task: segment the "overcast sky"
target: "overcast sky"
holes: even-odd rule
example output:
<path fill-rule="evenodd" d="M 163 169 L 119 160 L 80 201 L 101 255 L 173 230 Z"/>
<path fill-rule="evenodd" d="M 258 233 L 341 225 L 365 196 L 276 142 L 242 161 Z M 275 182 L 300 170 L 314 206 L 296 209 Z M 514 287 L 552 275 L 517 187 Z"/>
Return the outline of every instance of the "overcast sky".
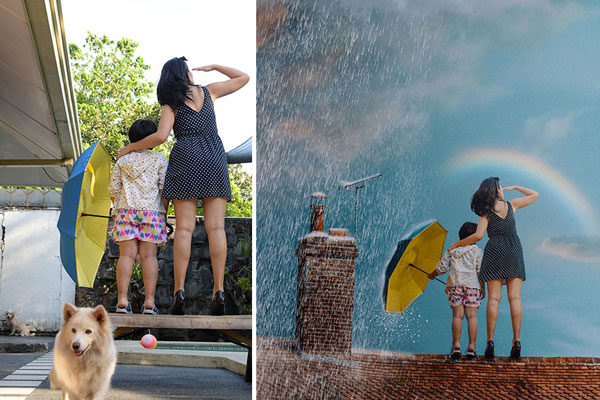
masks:
<path fill-rule="evenodd" d="M 100 2 L 76 0 L 62 0 L 65 29 L 68 42 L 82 45 L 88 32 L 107 35 L 110 39 L 130 38 L 139 43 L 138 53 L 151 68 L 147 73 L 147 79 L 157 84 L 163 63 L 173 57 L 184 56 L 189 60 L 190 68 L 210 64 L 221 64 L 239 69 L 249 74 L 251 78 L 250 82 L 238 92 L 218 100 L 215 105 L 218 129 L 226 150 L 231 150 L 253 135 L 255 130 L 255 5 L 254 1 L 234 0 L 204 1 L 179 0 L 169 2 L 153 0 L 107 0 Z M 194 72 L 195 83 L 205 84 L 226 79 L 225 75 L 215 72 Z"/>

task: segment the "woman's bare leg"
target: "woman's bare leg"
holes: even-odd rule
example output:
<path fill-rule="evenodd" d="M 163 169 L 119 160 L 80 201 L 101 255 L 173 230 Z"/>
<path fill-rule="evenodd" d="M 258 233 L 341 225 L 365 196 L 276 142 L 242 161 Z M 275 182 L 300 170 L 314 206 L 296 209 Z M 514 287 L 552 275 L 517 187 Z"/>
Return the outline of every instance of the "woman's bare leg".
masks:
<path fill-rule="evenodd" d="M 522 311 L 521 292 L 523 279 L 519 278 L 508 278 L 507 281 L 507 286 L 508 298 L 510 306 L 511 317 L 513 330 L 513 343 L 518 340 L 520 340 L 520 330 L 522 318 Z"/>
<path fill-rule="evenodd" d="M 133 267 L 138 251 L 138 240 L 135 239 L 128 240 L 119 242 L 120 250 L 120 255 L 117 264 L 117 269 L 116 273 L 118 290 L 118 301 L 117 305 L 122 308 L 126 307 L 128 303 L 128 290 Z"/>
<path fill-rule="evenodd" d="M 142 260 L 142 265 L 143 277 L 145 292 L 145 298 L 144 307 L 151 310 L 155 304 L 155 292 L 158 275 L 158 263 L 156 255 L 157 251 L 157 244 L 150 242 L 140 241 L 139 246 L 139 253 Z"/>
<path fill-rule="evenodd" d="M 190 257 L 192 235 L 194 231 L 196 222 L 197 199 L 187 199 L 185 200 L 173 200 L 176 221 L 176 225 L 174 241 L 174 292 L 184 289 L 185 279 Z"/>
<path fill-rule="evenodd" d="M 452 349 L 460 349 L 460 341 L 462 328 L 462 324 L 464 316 L 464 306 L 462 305 L 454 306 L 452 308 L 453 317 L 452 322 Z"/>
<path fill-rule="evenodd" d="M 206 230 L 208 237 L 210 254 L 213 273 L 214 284 L 213 289 L 213 296 L 219 290 L 223 290 L 224 282 L 224 274 L 227 251 L 227 245 L 224 227 L 224 222 L 226 206 L 227 202 L 225 198 L 203 198 L 204 220 Z"/>
<path fill-rule="evenodd" d="M 487 340 L 494 340 L 494 333 L 496 325 L 498 312 L 499 304 L 501 298 L 502 280 L 495 280 L 487 282 L 488 288 L 488 298 L 486 311 L 487 333 Z"/>

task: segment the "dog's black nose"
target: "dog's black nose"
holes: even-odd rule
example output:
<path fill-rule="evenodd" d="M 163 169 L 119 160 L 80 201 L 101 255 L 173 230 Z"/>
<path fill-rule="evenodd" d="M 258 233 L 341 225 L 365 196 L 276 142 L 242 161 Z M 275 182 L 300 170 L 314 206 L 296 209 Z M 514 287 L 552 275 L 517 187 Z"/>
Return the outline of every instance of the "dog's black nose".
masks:
<path fill-rule="evenodd" d="M 80 344 L 76 342 L 74 342 L 73 344 L 72 342 L 72 347 L 75 351 L 79 350 L 80 346 Z"/>

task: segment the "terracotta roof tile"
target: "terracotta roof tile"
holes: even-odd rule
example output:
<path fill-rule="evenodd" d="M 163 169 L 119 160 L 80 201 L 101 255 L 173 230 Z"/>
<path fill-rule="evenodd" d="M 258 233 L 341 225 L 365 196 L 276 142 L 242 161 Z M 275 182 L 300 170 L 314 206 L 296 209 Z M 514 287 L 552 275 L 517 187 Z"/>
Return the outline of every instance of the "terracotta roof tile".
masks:
<path fill-rule="evenodd" d="M 474 360 L 450 361 L 446 355 L 431 355 L 382 352 L 353 349 L 351 359 L 337 360 L 333 358 L 299 355 L 292 339 L 270 338 L 257 338 L 257 399 L 463 399 L 467 398 L 478 399 L 600 399 L 600 358 L 552 357 L 527 357 L 516 362 L 504 357 L 497 357 L 493 362 L 480 357 Z"/>

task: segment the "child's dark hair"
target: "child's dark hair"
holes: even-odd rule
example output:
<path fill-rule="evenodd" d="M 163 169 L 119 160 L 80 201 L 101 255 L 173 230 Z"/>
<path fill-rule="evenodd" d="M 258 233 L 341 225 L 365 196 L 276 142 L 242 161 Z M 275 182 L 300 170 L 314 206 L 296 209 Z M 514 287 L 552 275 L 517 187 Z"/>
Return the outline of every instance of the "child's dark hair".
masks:
<path fill-rule="evenodd" d="M 473 212 L 479 216 L 487 216 L 492 210 L 499 196 L 498 191 L 500 186 L 498 177 L 489 177 L 482 181 L 478 190 L 473 195 L 471 201 L 471 208 Z"/>
<path fill-rule="evenodd" d="M 471 222 L 465 222 L 461 227 L 459 231 L 459 239 L 461 240 L 475 233 L 477 229 L 478 224 Z"/>
<path fill-rule="evenodd" d="M 141 140 L 157 131 L 157 125 L 153 121 L 146 119 L 139 119 L 134 122 L 131 126 L 128 133 L 130 144 Z"/>
<path fill-rule="evenodd" d="M 186 99 L 192 100 L 189 94 L 190 87 L 194 86 L 189 77 L 189 69 L 186 62 L 188 60 L 184 57 L 176 57 L 166 62 L 162 69 L 160 78 L 157 87 L 157 98 L 160 105 L 168 105 L 174 110 L 183 105 Z"/>

